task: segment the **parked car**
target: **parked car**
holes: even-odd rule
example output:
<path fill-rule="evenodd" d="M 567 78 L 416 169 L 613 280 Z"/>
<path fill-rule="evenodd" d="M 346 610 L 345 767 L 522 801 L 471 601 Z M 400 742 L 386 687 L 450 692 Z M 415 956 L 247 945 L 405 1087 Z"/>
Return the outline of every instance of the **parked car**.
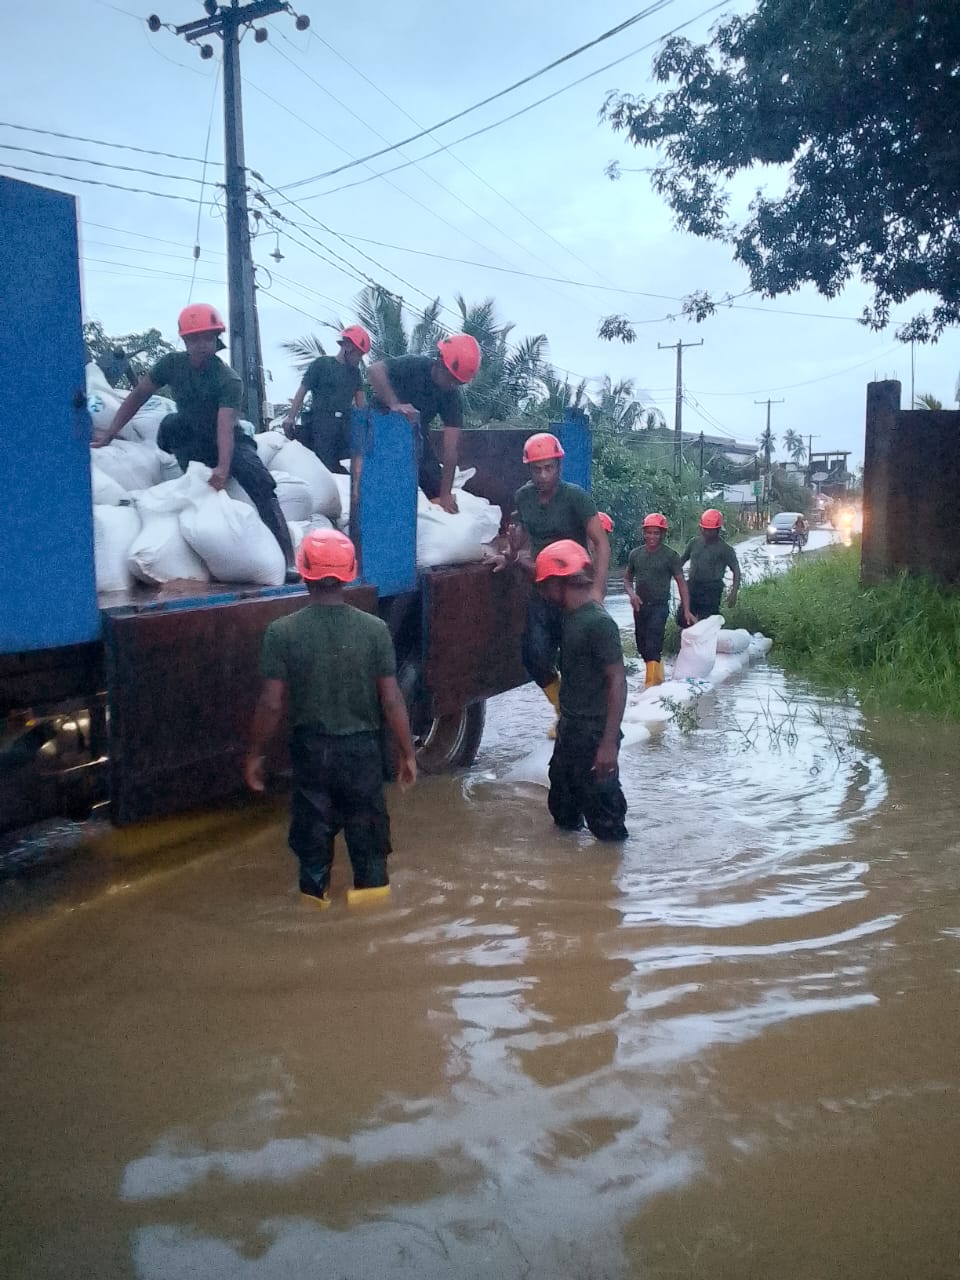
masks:
<path fill-rule="evenodd" d="M 790 544 L 794 542 L 793 525 L 802 513 L 784 511 L 773 516 L 766 530 L 766 544 L 773 544 L 785 543 Z"/>

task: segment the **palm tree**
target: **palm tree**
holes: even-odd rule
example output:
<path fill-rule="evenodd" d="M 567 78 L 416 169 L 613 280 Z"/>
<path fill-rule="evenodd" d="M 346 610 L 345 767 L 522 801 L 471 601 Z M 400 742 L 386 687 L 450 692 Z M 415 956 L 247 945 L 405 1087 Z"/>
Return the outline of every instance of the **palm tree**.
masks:
<path fill-rule="evenodd" d="M 789 429 L 784 432 L 782 442 L 784 446 L 794 462 L 799 465 L 805 459 L 807 451 L 803 441 L 803 437 L 797 432 L 791 429 Z"/>
<path fill-rule="evenodd" d="M 282 342 L 281 347 L 293 357 L 294 367 L 302 374 L 316 358 L 327 354 L 323 344 L 318 336 L 312 334 L 295 339 Z"/>
<path fill-rule="evenodd" d="M 914 409 L 928 410 L 933 411 L 943 411 L 944 405 L 937 397 L 930 393 L 923 393 L 916 396 L 913 405 Z"/>
<path fill-rule="evenodd" d="M 635 397 L 633 380 L 626 378 L 614 384 L 609 375 L 605 375 L 602 382 L 593 417 L 596 426 L 607 429 L 618 435 L 626 434 L 642 427 L 649 412 Z"/>

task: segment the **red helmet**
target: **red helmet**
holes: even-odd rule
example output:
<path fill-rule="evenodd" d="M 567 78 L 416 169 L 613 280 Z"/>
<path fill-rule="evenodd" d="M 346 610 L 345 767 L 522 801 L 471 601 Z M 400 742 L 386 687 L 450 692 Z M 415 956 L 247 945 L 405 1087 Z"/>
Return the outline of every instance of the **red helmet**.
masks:
<path fill-rule="evenodd" d="M 339 343 L 349 341 L 364 355 L 368 354 L 371 348 L 371 339 L 369 334 L 361 325 L 350 325 L 343 330 L 338 339 Z"/>
<path fill-rule="evenodd" d="M 581 572 L 591 566 L 590 556 L 583 546 L 571 539 L 557 541 L 548 545 L 538 555 L 535 562 L 535 582 L 539 583 L 551 577 L 569 577 Z"/>
<path fill-rule="evenodd" d="M 664 515 L 660 513 L 651 513 L 644 518 L 642 525 L 643 529 L 653 528 L 658 529 L 665 533 L 668 529 L 668 522 Z"/>
<path fill-rule="evenodd" d="M 178 330 L 181 337 L 194 334 L 214 332 L 219 333 L 225 332 L 226 326 L 218 310 L 209 304 L 204 303 L 190 304 L 180 312 L 178 319 Z"/>
<path fill-rule="evenodd" d="M 357 577 L 357 565 L 354 545 L 346 535 L 333 529 L 311 529 L 304 536 L 297 555 L 297 568 L 304 581 L 319 581 L 329 577 L 348 584 Z"/>
<path fill-rule="evenodd" d="M 564 451 L 557 437 L 549 433 L 537 433 L 527 439 L 524 445 L 522 460 L 526 464 L 564 458 Z"/>
<path fill-rule="evenodd" d="M 468 334 L 460 333 L 441 339 L 438 344 L 439 359 L 450 374 L 461 384 L 467 384 L 476 376 L 481 364 L 481 350 L 475 338 Z"/>
<path fill-rule="evenodd" d="M 599 520 L 605 532 L 609 534 L 613 531 L 614 525 L 610 516 L 605 512 L 600 511 L 598 515 Z"/>
<path fill-rule="evenodd" d="M 716 509 L 708 509 L 703 512 L 700 522 L 700 527 L 706 529 L 721 529 L 723 526 L 723 516 L 722 512 Z"/>

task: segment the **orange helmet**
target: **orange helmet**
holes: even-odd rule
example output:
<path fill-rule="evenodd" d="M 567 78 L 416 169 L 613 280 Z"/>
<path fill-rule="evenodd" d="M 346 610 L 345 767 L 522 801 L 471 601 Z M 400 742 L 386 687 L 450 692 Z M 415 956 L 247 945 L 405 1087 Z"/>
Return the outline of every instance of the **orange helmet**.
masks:
<path fill-rule="evenodd" d="M 178 319 L 178 330 L 181 337 L 194 334 L 214 332 L 223 333 L 226 328 L 224 321 L 218 310 L 209 304 L 204 303 L 190 304 L 180 312 Z"/>
<path fill-rule="evenodd" d="M 369 334 L 361 325 L 352 325 L 345 328 L 338 337 L 338 342 L 349 341 L 364 355 L 368 354 L 371 348 L 371 339 Z"/>
<path fill-rule="evenodd" d="M 535 560 L 535 582 L 539 583 L 551 577 L 569 577 L 581 572 L 591 566 L 590 556 L 584 547 L 573 540 L 565 539 L 550 544 L 541 551 Z"/>
<path fill-rule="evenodd" d="M 605 512 L 600 511 L 598 515 L 599 520 L 605 532 L 609 534 L 613 531 L 614 525 L 610 516 Z"/>
<path fill-rule="evenodd" d="M 526 464 L 564 458 L 564 451 L 557 437 L 549 433 L 537 433 L 527 439 L 524 445 L 522 460 Z"/>
<path fill-rule="evenodd" d="M 716 509 L 708 509 L 703 512 L 700 522 L 700 527 L 706 529 L 721 529 L 723 526 L 723 516 L 722 512 Z"/>
<path fill-rule="evenodd" d="M 668 522 L 664 515 L 660 513 L 651 513 L 644 518 L 642 525 L 643 529 L 653 528 L 658 529 L 665 533 L 668 529 Z"/>
<path fill-rule="evenodd" d="M 481 350 L 475 338 L 470 335 L 462 333 L 441 339 L 438 343 L 439 358 L 450 374 L 461 384 L 469 383 L 476 375 L 481 365 Z"/>
<path fill-rule="evenodd" d="M 304 536 L 297 555 L 297 568 L 304 581 L 319 581 L 329 577 L 344 583 L 349 583 L 357 577 L 357 565 L 354 545 L 346 535 L 333 529 L 311 529 Z"/>

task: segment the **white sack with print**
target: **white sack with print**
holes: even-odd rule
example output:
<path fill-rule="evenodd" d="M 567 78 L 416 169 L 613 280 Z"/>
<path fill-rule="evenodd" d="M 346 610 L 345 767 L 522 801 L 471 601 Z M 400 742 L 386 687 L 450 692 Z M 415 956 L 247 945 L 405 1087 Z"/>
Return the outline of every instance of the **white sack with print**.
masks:
<path fill-rule="evenodd" d="M 683 629 L 681 633 L 681 648 L 671 676 L 676 680 L 691 678 L 700 679 L 708 677 L 716 660 L 717 648 L 717 638 L 723 626 L 723 618 L 719 614 L 705 618 L 690 627 Z"/>
<path fill-rule="evenodd" d="M 501 520 L 501 510 L 485 499 L 457 491 L 456 497 L 461 509 L 457 514 L 450 514 L 428 499 L 419 490 L 417 516 L 417 565 L 421 568 L 476 562 L 484 558 L 484 544 L 493 540 L 499 532 Z"/>
<path fill-rule="evenodd" d="M 91 450 L 91 463 L 129 493 L 150 487 L 161 480 L 161 455 L 155 447 L 139 442 L 119 438 L 104 447 Z"/>

